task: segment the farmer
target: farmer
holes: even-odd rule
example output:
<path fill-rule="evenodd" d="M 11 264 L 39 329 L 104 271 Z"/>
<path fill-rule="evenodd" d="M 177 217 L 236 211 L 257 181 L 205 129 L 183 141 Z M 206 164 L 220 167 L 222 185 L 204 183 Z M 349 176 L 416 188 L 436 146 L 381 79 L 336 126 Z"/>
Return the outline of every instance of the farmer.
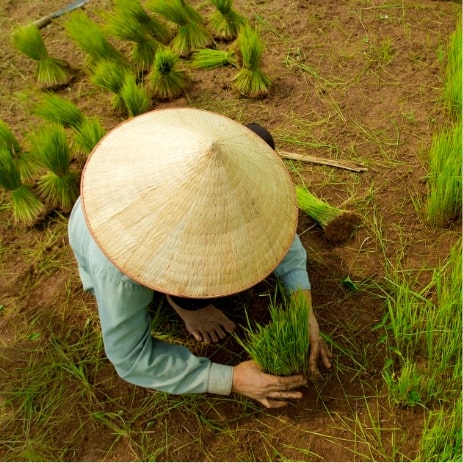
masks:
<path fill-rule="evenodd" d="M 106 354 L 121 377 L 136 385 L 177 394 L 206 392 L 227 395 L 234 392 L 253 398 L 267 407 L 285 406 L 288 400 L 302 397 L 301 392 L 294 390 L 307 383 L 303 376 L 279 377 L 263 373 L 253 361 L 245 361 L 235 366 L 223 365 L 195 356 L 183 346 L 169 344 L 153 338 L 150 331 L 150 317 L 147 309 L 155 291 L 165 294 L 168 302 L 185 323 L 187 329 L 198 341 L 217 342 L 235 329 L 235 323 L 207 300 L 240 292 L 253 286 L 273 272 L 279 278 L 293 297 L 304 297 L 311 308 L 310 284 L 306 268 L 306 253 L 296 233 L 297 209 L 293 185 L 282 161 L 266 142 L 273 144 L 272 136 L 260 126 L 252 125 L 248 128 L 223 116 L 197 109 L 177 108 L 153 111 L 124 122 L 102 139 L 91 155 L 82 173 L 81 196 L 74 206 L 69 223 L 69 240 L 75 255 L 84 289 L 96 296 Z M 317 321 L 311 309 L 309 321 L 310 369 L 315 372 L 319 358 L 325 367 L 330 367 L 329 353 L 320 338 Z"/>

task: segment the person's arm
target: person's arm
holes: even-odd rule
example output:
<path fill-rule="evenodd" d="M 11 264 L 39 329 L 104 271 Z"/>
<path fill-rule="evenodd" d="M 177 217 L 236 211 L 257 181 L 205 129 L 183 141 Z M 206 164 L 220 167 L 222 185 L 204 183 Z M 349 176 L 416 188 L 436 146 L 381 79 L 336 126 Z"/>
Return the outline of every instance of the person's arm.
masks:
<path fill-rule="evenodd" d="M 307 270 L 307 253 L 300 240 L 299 236 L 295 235 L 293 242 L 288 252 L 285 257 L 275 270 L 274 273 L 283 283 L 287 291 L 292 299 L 301 297 L 305 298 L 309 308 L 309 333 L 310 355 L 309 359 L 310 369 L 314 373 L 317 369 L 317 362 L 320 357 L 323 365 L 327 368 L 331 367 L 330 359 L 331 355 L 320 336 L 318 323 L 312 307 L 311 286 Z"/>
<path fill-rule="evenodd" d="M 113 268 L 99 269 L 93 272 L 94 291 L 97 301 L 106 355 L 122 378 L 129 382 L 137 385 L 177 394 L 206 392 L 227 395 L 231 392 L 233 376 L 233 367 L 214 363 L 207 358 L 195 357 L 186 347 L 166 343 L 153 338 L 150 331 L 151 323 L 147 308 L 152 299 L 152 291 L 134 282 Z"/>

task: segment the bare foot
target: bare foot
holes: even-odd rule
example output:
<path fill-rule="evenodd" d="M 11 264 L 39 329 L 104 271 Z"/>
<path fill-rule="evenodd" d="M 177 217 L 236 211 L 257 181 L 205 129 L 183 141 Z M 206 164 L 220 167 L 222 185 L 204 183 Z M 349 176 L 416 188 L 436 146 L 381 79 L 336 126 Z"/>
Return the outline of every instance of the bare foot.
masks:
<path fill-rule="evenodd" d="M 193 335 L 197 341 L 211 342 L 215 343 L 226 337 L 227 333 L 234 331 L 237 325 L 232 321 L 220 310 L 210 304 L 199 310 L 191 311 L 183 309 L 173 301 L 169 295 L 166 296 L 169 303 L 183 320 L 189 333 Z"/>

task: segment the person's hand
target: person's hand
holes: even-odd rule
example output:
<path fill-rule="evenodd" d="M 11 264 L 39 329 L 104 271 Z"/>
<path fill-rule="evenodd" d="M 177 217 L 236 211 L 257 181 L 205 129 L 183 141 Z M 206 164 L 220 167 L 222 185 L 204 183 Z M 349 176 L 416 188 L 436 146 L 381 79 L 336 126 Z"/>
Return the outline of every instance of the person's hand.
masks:
<path fill-rule="evenodd" d="M 234 367 L 234 372 L 232 388 L 232 392 L 236 392 L 256 400 L 268 408 L 281 408 L 289 403 L 284 399 L 300 399 L 303 394 L 299 391 L 293 391 L 293 389 L 307 385 L 307 379 L 300 375 L 285 377 L 271 375 L 263 372 L 254 361 L 250 360 L 241 363 Z"/>
<path fill-rule="evenodd" d="M 312 374 L 317 374 L 318 372 L 317 364 L 319 359 L 321 360 L 322 364 L 325 368 L 331 368 L 331 353 L 328 349 L 321 337 L 319 331 L 318 323 L 312 309 L 309 315 L 309 344 L 310 348 L 309 363 L 309 369 Z"/>

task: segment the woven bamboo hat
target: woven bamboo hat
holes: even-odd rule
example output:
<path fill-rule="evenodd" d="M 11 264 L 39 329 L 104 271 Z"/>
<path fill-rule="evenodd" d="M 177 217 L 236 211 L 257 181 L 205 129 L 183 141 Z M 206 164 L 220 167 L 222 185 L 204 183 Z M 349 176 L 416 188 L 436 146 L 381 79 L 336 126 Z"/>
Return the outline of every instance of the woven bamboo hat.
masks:
<path fill-rule="evenodd" d="M 144 286 L 175 296 L 205 298 L 229 295 L 245 290 L 262 280 L 272 272 L 284 257 L 293 241 L 297 222 L 297 206 L 293 184 L 281 159 L 259 136 L 244 126 L 226 117 L 202 110 L 187 108 L 172 108 L 149 112 L 124 122 L 107 134 L 93 150 L 84 169 L 81 188 L 85 217 L 91 233 L 104 253 L 123 273 Z"/>

